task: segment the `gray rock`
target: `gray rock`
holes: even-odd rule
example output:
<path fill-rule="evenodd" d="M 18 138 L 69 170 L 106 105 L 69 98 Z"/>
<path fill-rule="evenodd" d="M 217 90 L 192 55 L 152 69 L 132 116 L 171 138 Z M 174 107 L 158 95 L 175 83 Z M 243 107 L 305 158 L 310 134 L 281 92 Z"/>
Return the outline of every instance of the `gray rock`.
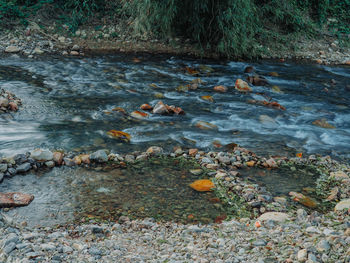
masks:
<path fill-rule="evenodd" d="M 4 174 L 0 172 L 0 184 L 2 182 L 4 178 Z"/>
<path fill-rule="evenodd" d="M 48 168 L 52 168 L 55 167 L 55 162 L 53 161 L 49 161 L 45 162 L 45 164 Z"/>
<path fill-rule="evenodd" d="M 103 162 L 107 162 L 108 160 L 108 156 L 105 150 L 99 150 L 91 154 L 90 155 L 90 160 L 93 161 L 103 163 Z"/>
<path fill-rule="evenodd" d="M 271 220 L 273 221 L 282 222 L 288 220 L 289 218 L 288 214 L 280 212 L 269 212 L 262 214 L 258 219 L 258 220 L 263 221 Z"/>
<path fill-rule="evenodd" d="M 327 240 L 321 240 L 317 245 L 316 247 L 317 251 L 324 253 L 322 252 L 328 252 L 330 249 L 331 248 L 330 245 Z"/>
<path fill-rule="evenodd" d="M 31 154 L 31 158 L 38 161 L 51 161 L 53 158 L 53 154 L 52 152 L 48 150 L 36 149 Z"/>
<path fill-rule="evenodd" d="M 125 161 L 129 163 L 134 163 L 135 161 L 135 157 L 132 155 L 126 155 L 125 157 Z"/>
<path fill-rule="evenodd" d="M 16 172 L 19 173 L 23 173 L 28 172 L 31 168 L 31 164 L 29 163 L 24 163 L 20 165 L 16 168 Z"/>
<path fill-rule="evenodd" d="M 51 243 L 46 243 L 48 244 L 41 244 L 40 246 L 42 250 L 47 251 L 51 251 L 56 249 L 56 248 L 55 244 Z"/>
<path fill-rule="evenodd" d="M 8 173 L 12 176 L 16 175 L 16 171 L 17 173 L 16 169 L 12 168 L 8 168 Z"/>
<path fill-rule="evenodd" d="M 252 245 L 255 246 L 266 246 L 267 242 L 264 240 L 257 240 L 253 242 Z"/>
<path fill-rule="evenodd" d="M 202 157 L 201 163 L 210 164 L 214 163 L 213 162 L 210 158 L 206 157 L 204 157 L 203 159 Z"/>
<path fill-rule="evenodd" d="M 72 159 L 68 158 L 63 158 L 63 160 L 66 166 L 70 166 L 68 167 L 75 166 L 76 165 L 74 161 Z"/>
<path fill-rule="evenodd" d="M 308 257 L 308 261 L 311 262 L 319 262 L 317 259 L 317 258 L 314 254 L 310 253 L 309 253 Z"/>
<path fill-rule="evenodd" d="M 0 107 L 6 107 L 4 108 L 8 107 L 9 103 L 8 99 L 4 98 L 5 97 L 0 97 Z"/>
<path fill-rule="evenodd" d="M 15 155 L 13 159 L 14 159 L 14 160 L 17 165 L 25 163 L 28 159 L 26 155 L 24 154 L 19 154 Z"/>
<path fill-rule="evenodd" d="M 298 251 L 297 256 L 297 260 L 300 262 L 305 262 L 307 259 L 307 254 L 308 254 L 306 249 L 302 249 Z"/>
<path fill-rule="evenodd" d="M 3 163 L 0 163 L 0 172 L 2 172 L 3 173 L 7 171 L 8 167 L 8 165 Z"/>
<path fill-rule="evenodd" d="M 3 245 L 3 246 L 7 246 L 8 244 L 13 243 L 17 244 L 19 240 L 18 236 L 14 233 L 10 233 L 6 239 Z"/>
<path fill-rule="evenodd" d="M 92 247 L 89 249 L 89 253 L 92 255 L 93 255 L 97 256 L 102 255 L 102 251 L 96 247 Z"/>
<path fill-rule="evenodd" d="M 3 248 L 3 252 L 6 254 L 10 254 L 16 247 L 16 244 L 13 242 L 7 245 Z"/>

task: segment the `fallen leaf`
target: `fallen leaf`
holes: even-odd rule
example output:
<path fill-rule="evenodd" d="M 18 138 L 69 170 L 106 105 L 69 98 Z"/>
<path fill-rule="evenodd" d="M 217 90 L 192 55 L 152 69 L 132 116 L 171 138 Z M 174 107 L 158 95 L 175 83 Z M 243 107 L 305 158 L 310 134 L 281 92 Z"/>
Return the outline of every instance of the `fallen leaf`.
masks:
<path fill-rule="evenodd" d="M 208 95 L 204 96 L 201 96 L 201 99 L 211 102 L 214 102 L 214 100 L 212 96 Z"/>
<path fill-rule="evenodd" d="M 250 161 L 246 162 L 246 165 L 249 167 L 253 167 L 255 164 L 255 162 L 253 161 Z"/>
<path fill-rule="evenodd" d="M 195 70 L 195 69 L 190 67 L 186 67 L 186 70 L 188 74 L 195 75 L 199 74 L 199 71 Z"/>
<path fill-rule="evenodd" d="M 316 120 L 312 122 L 312 124 L 323 128 L 329 129 L 333 129 L 336 127 L 328 123 L 325 119 L 320 119 L 322 120 Z"/>
<path fill-rule="evenodd" d="M 125 141 L 130 142 L 131 137 L 130 134 L 129 134 L 125 132 L 115 130 L 111 130 L 106 133 L 114 138 L 117 138 Z"/>
<path fill-rule="evenodd" d="M 129 115 L 135 118 L 141 119 L 145 118 L 149 116 L 148 114 L 140 111 L 134 111 Z"/>
<path fill-rule="evenodd" d="M 296 157 L 301 158 L 302 158 L 303 154 L 304 153 L 298 153 L 297 152 Z"/>
<path fill-rule="evenodd" d="M 211 191 L 215 186 L 213 182 L 211 180 L 207 179 L 200 179 L 202 180 L 197 180 L 190 184 L 189 186 L 193 189 L 197 191 L 203 192 L 206 191 Z"/>
<path fill-rule="evenodd" d="M 301 204 L 305 206 L 310 208 L 314 208 L 317 207 L 317 202 L 309 197 L 300 193 L 295 192 L 291 192 L 288 194 L 292 197 L 293 201 L 299 202 Z"/>

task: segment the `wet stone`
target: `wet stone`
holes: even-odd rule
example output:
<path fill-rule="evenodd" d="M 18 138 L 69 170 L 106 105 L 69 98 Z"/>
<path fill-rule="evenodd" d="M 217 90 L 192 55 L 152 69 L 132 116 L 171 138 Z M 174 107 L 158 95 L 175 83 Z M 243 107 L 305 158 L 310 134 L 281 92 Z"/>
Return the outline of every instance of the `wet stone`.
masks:
<path fill-rule="evenodd" d="M 7 171 L 8 165 L 6 164 L 1 163 L 0 166 L 0 172 L 4 173 L 5 172 Z"/>
<path fill-rule="evenodd" d="M 91 154 L 90 155 L 90 160 L 93 161 L 103 163 L 108 161 L 108 156 L 105 150 L 99 150 Z"/>
<path fill-rule="evenodd" d="M 23 173 L 28 172 L 31 168 L 31 164 L 29 163 L 24 163 L 20 165 L 16 168 L 16 172 L 19 173 Z"/>
<path fill-rule="evenodd" d="M 13 242 L 11 243 L 10 243 L 3 248 L 3 251 L 5 254 L 9 254 L 16 248 L 16 244 Z"/>

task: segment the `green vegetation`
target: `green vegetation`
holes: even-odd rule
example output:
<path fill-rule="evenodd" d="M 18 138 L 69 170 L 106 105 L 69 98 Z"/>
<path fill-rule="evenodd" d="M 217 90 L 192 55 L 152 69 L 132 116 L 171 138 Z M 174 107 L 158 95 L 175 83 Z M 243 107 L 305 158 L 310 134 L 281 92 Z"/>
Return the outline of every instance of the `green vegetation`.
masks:
<path fill-rule="evenodd" d="M 350 0 L 290 0 L 286 1 L 274 0 L 178 0 L 117 0 L 111 1 L 101 0 L 0 0 L 0 24 L 8 24 L 9 21 L 14 22 L 26 23 L 27 19 L 33 15 L 39 13 L 52 12 L 57 20 L 68 25 L 71 31 L 75 31 L 80 25 L 104 17 L 129 19 L 135 37 L 160 38 L 164 39 L 175 38 L 189 39 L 192 43 L 199 46 L 203 52 L 212 51 L 227 57 L 255 57 L 267 51 L 267 47 L 282 47 L 288 44 L 291 39 L 295 39 L 300 36 L 315 36 L 320 32 L 336 35 L 341 39 L 346 39 L 350 31 Z"/>

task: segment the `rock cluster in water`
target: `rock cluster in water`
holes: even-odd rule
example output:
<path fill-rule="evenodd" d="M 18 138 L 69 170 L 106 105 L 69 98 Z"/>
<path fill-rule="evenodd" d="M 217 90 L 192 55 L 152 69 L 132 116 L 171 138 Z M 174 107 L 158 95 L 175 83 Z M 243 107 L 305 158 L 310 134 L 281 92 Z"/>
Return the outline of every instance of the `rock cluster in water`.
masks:
<path fill-rule="evenodd" d="M 21 100 L 18 98 L 12 93 L 3 89 L 0 89 L 0 114 L 2 113 L 6 113 L 12 111 L 17 111 L 19 106 L 21 105 Z"/>

